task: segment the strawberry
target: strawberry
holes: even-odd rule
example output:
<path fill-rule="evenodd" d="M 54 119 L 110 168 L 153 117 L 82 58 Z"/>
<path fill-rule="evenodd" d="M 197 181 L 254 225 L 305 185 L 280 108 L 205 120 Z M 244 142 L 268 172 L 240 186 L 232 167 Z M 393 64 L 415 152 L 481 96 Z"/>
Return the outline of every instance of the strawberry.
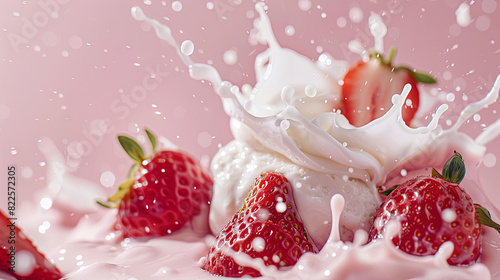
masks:
<path fill-rule="evenodd" d="M 395 54 L 395 49 L 392 47 L 387 61 L 382 54 L 375 52 L 370 53 L 369 60 L 359 62 L 349 69 L 344 78 L 342 88 L 344 114 L 351 124 L 355 126 L 362 126 L 383 115 L 389 110 L 392 105 L 392 96 L 396 94 L 400 94 L 406 84 L 411 84 L 411 90 L 406 100 L 402 113 L 403 119 L 408 126 L 415 115 L 419 105 L 419 91 L 417 87 L 417 82 L 428 83 L 433 83 L 437 82 L 433 78 L 426 74 L 413 71 L 404 66 L 393 66 L 393 61 Z"/>
<path fill-rule="evenodd" d="M 448 161 L 443 169 L 443 175 L 433 169 L 433 176 L 420 176 L 409 180 L 395 188 L 388 196 L 377 211 L 369 235 L 369 241 L 384 237 L 384 228 L 389 221 L 399 221 L 401 225 L 400 231 L 391 240 L 400 250 L 413 255 L 421 256 L 434 255 L 442 244 L 447 241 L 453 242 L 454 250 L 447 262 L 451 265 L 468 265 L 476 262 L 481 252 L 482 237 L 481 232 L 481 223 L 500 230 L 500 226 L 492 221 L 487 210 L 473 202 L 470 196 L 459 185 L 465 174 L 465 167 L 460 153 L 456 153 Z"/>
<path fill-rule="evenodd" d="M 7 218 L 4 213 L 0 210 L 0 270 L 19 279 L 34 280 L 46 280 L 61 279 L 62 275 L 58 268 L 53 264 L 36 248 L 32 242 L 18 227 L 15 220 Z"/>
<path fill-rule="evenodd" d="M 156 139 L 152 133 L 146 130 L 149 139 L 153 147 L 153 156 L 146 157 L 141 146 L 133 140 L 125 136 L 118 136 L 119 142 L 131 158 L 136 161 L 130 178 L 120 185 L 116 194 L 109 198 L 107 202 L 99 202 L 102 206 L 119 208 L 118 215 L 117 228 L 122 231 L 125 237 L 159 236 L 168 235 L 182 228 L 196 216 L 208 213 L 212 190 L 213 182 L 208 172 L 192 157 L 184 152 L 167 150 L 156 151 Z"/>
<path fill-rule="evenodd" d="M 273 265 L 277 267 L 293 266 L 305 252 L 317 252 L 316 248 L 308 239 L 306 231 L 299 218 L 292 195 L 292 186 L 283 175 L 270 172 L 266 172 L 256 179 L 254 186 L 245 200 L 243 206 L 215 238 L 204 261 L 202 268 L 212 274 L 228 277 L 241 277 L 245 275 L 256 277 L 262 276 L 256 269 L 239 265 L 227 252 L 231 250 L 244 253 L 255 259 L 260 259 L 268 266 Z"/>

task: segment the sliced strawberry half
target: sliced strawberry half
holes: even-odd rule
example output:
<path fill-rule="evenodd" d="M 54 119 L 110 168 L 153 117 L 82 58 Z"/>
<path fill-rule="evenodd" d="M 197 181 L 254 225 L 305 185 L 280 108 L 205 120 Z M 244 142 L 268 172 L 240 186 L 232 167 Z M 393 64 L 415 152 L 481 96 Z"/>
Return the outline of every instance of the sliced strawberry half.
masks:
<path fill-rule="evenodd" d="M 423 73 L 413 71 L 404 66 L 393 66 L 393 61 L 396 50 L 392 48 L 388 57 L 386 60 L 380 53 L 372 52 L 368 61 L 363 61 L 359 62 L 349 69 L 343 80 L 342 91 L 344 104 L 343 105 L 343 113 L 353 126 L 363 126 L 371 121 L 384 115 L 392 107 L 392 96 L 396 94 L 400 94 L 406 84 L 411 84 L 411 90 L 405 102 L 402 112 L 403 119 L 408 126 L 415 115 L 418 108 L 420 99 L 417 86 L 417 82 L 426 83 L 436 83 L 435 79 L 428 75 Z"/>

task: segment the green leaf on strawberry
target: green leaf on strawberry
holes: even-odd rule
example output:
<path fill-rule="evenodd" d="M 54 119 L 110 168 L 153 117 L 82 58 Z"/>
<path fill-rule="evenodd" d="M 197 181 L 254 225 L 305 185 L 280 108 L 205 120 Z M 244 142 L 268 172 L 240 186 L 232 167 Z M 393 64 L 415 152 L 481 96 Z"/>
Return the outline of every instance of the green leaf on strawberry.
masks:
<path fill-rule="evenodd" d="M 146 157 L 145 156 L 144 151 L 140 145 L 135 141 L 129 137 L 120 135 L 118 138 L 119 142 L 127 154 L 135 161 L 139 163 L 143 161 Z"/>

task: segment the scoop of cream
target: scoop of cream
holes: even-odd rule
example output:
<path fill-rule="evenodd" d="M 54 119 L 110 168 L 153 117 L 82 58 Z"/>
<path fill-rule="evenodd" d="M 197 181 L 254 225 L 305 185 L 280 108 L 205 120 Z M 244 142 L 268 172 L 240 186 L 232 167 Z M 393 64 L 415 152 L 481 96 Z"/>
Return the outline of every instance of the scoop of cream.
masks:
<path fill-rule="evenodd" d="M 212 168 L 215 183 L 210 215 L 210 226 L 213 233 L 217 234 L 241 207 L 256 178 L 263 172 L 271 171 L 282 173 L 290 182 L 293 188 L 293 193 L 299 214 L 312 240 L 319 246 L 323 246 L 327 240 L 331 227 L 331 218 L 330 199 L 335 194 L 341 194 L 345 197 L 347 202 L 341 218 L 340 225 L 342 237 L 346 240 L 352 240 L 353 232 L 359 229 L 368 229 L 374 212 L 379 204 L 379 200 L 364 181 L 334 174 L 322 173 L 299 166 L 295 164 L 285 157 L 271 150 L 253 148 L 241 141 L 234 140 L 220 150 L 213 159 Z"/>

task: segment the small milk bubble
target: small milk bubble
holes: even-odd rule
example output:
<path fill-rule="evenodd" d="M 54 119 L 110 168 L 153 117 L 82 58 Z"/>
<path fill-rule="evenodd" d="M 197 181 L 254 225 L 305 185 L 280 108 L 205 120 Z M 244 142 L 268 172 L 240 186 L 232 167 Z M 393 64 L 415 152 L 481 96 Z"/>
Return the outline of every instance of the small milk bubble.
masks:
<path fill-rule="evenodd" d="M 207 2 L 206 6 L 208 10 L 213 10 L 214 8 L 214 3 L 212 2 Z"/>
<path fill-rule="evenodd" d="M 31 178 L 33 175 L 33 169 L 29 167 L 23 167 L 21 171 L 21 175 L 25 178 Z"/>
<path fill-rule="evenodd" d="M 252 247 L 255 251 L 260 252 L 262 252 L 265 248 L 266 243 L 264 239 L 261 237 L 255 237 L 252 241 Z"/>
<path fill-rule="evenodd" d="M 311 98 L 315 97 L 317 93 L 317 89 L 312 85 L 307 85 L 305 88 L 305 92 L 306 96 L 311 97 Z"/>
<path fill-rule="evenodd" d="M 450 223 L 456 220 L 457 216 L 456 212 L 453 210 L 449 208 L 445 209 L 444 209 L 441 214 L 443 220 L 449 223 Z"/>
<path fill-rule="evenodd" d="M 287 130 L 290 126 L 290 122 L 288 120 L 284 120 L 280 122 L 280 126 L 283 130 Z"/>
<path fill-rule="evenodd" d="M 236 51 L 231 49 L 232 50 L 226 50 L 228 51 L 224 52 L 223 57 L 224 62 L 228 65 L 233 65 L 237 62 L 238 58 Z"/>
<path fill-rule="evenodd" d="M 481 119 L 481 118 L 480 114 L 474 114 L 473 119 L 475 122 L 479 122 Z"/>
<path fill-rule="evenodd" d="M 204 131 L 205 132 L 201 132 L 198 136 L 198 143 L 201 147 L 206 148 L 210 147 L 213 141 L 213 139 L 212 135 L 208 132 Z"/>
<path fill-rule="evenodd" d="M 489 17 L 485 15 L 481 15 L 476 19 L 475 23 L 477 30 L 481 31 L 485 31 L 489 29 L 491 23 Z"/>
<path fill-rule="evenodd" d="M 283 202 L 278 202 L 276 205 L 276 211 L 280 213 L 284 213 L 286 211 L 287 207 L 285 203 Z"/>
<path fill-rule="evenodd" d="M 52 200 L 50 198 L 46 197 L 45 197 L 40 200 L 40 205 L 43 209 L 47 210 L 51 208 L 52 204 Z"/>
<path fill-rule="evenodd" d="M 68 40 L 68 42 L 71 48 L 76 49 L 80 49 L 83 45 L 83 41 L 80 37 L 76 35 L 72 35 Z"/>
<path fill-rule="evenodd" d="M 450 93 L 446 94 L 446 100 L 449 102 L 453 102 L 455 99 L 455 94 L 453 93 Z"/>
<path fill-rule="evenodd" d="M 181 47 L 181 52 L 185 55 L 190 56 L 194 51 L 194 46 L 193 42 L 189 40 L 186 40 L 182 42 Z"/>
<path fill-rule="evenodd" d="M 295 33 L 295 28 L 293 26 L 289 25 L 288 24 L 285 28 L 285 34 L 289 36 L 293 36 Z"/>
<path fill-rule="evenodd" d="M 489 153 L 484 156 L 483 163 L 485 166 L 490 168 L 495 166 L 496 164 L 496 157 L 493 153 Z"/>
<path fill-rule="evenodd" d="M 172 9 L 177 12 L 181 11 L 183 7 L 181 2 L 179 1 L 174 1 L 172 4 Z"/>
<path fill-rule="evenodd" d="M 347 25 L 347 21 L 345 17 L 339 17 L 337 20 L 337 26 L 341 28 L 343 28 Z"/>
<path fill-rule="evenodd" d="M 450 80 L 452 77 L 452 75 L 450 71 L 445 71 L 443 74 L 443 78 L 446 80 Z"/>
<path fill-rule="evenodd" d="M 299 0 L 298 3 L 299 8 L 303 11 L 307 11 L 311 9 L 312 5 L 311 0 Z"/>
<path fill-rule="evenodd" d="M 21 250 L 17 252 L 16 253 L 16 272 L 17 274 L 27 276 L 33 273 L 33 269 L 34 270 L 36 265 L 36 261 L 34 256 L 33 253 L 32 253 L 27 250 Z"/>
<path fill-rule="evenodd" d="M 111 172 L 110 171 L 106 171 L 102 173 L 100 177 L 100 182 L 103 186 L 108 187 L 112 187 L 114 184 L 116 179 L 115 175 Z"/>
<path fill-rule="evenodd" d="M 352 22 L 357 23 L 361 22 L 363 18 L 363 11 L 358 7 L 354 7 L 350 9 L 349 13 L 349 17 Z"/>

